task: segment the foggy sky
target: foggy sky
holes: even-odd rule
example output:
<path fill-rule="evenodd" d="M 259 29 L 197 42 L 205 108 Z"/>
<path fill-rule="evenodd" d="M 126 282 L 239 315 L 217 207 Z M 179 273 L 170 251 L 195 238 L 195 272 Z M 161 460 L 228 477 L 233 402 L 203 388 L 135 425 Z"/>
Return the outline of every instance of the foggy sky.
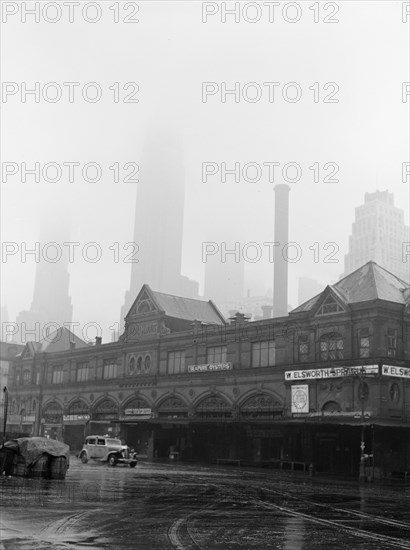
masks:
<path fill-rule="evenodd" d="M 99 162 L 105 171 L 101 182 L 20 183 L 17 175 L 2 183 L 1 227 L 2 241 L 32 244 L 38 240 L 48 211 L 71 213 L 71 241 L 100 243 L 104 255 L 95 265 L 79 258 L 69 266 L 75 321 L 101 323 L 105 339 L 109 338 L 108 327 L 118 320 L 118 312 L 130 281 L 130 264 L 113 262 L 112 244 L 132 242 L 137 183 L 113 183 L 110 164 L 141 161 L 145 139 L 154 127 L 176 137 L 182 144 L 186 174 L 186 187 L 182 273 L 203 283 L 202 242 L 242 243 L 274 241 L 274 192 L 266 176 L 258 183 L 222 183 L 216 176 L 202 183 L 202 163 L 297 162 L 303 169 L 303 179 L 290 187 L 290 240 L 301 244 L 302 260 L 289 266 L 290 305 L 297 306 L 297 277 L 308 276 L 325 283 L 335 282 L 341 273 L 356 206 L 363 202 L 365 192 L 389 189 L 409 220 L 409 185 L 402 182 L 402 163 L 409 160 L 408 104 L 402 102 L 402 81 L 408 81 L 408 26 L 401 22 L 402 2 L 339 2 L 338 24 L 313 24 L 308 2 L 300 2 L 304 16 L 298 23 L 288 24 L 280 16 L 272 25 L 264 17 L 258 24 L 223 22 L 216 16 L 201 22 L 201 2 L 140 2 L 139 24 L 114 24 L 106 7 L 101 22 L 24 23 L 16 16 L 3 25 L 2 51 L 3 81 L 34 82 L 96 81 L 105 89 L 101 102 L 21 103 L 16 95 L 3 104 L 2 162 Z M 297 82 L 304 88 L 302 101 L 289 104 L 280 98 L 273 103 L 220 102 L 216 95 L 203 104 L 201 97 L 202 82 Z M 35 262 L 29 258 L 25 264 L 17 254 L 2 265 L 2 305 L 7 305 L 11 321 L 32 302 Z M 273 267 L 266 256 L 254 264 L 246 263 L 246 289 L 259 294 L 272 287 Z M 114 103 L 107 89 L 115 82 L 136 82 L 140 85 L 139 104 Z M 337 104 L 313 103 L 308 87 L 315 83 L 337 82 L 340 88 Z M 337 162 L 339 183 L 312 183 L 312 163 Z M 315 263 L 309 247 L 316 243 L 338 243 L 337 263 Z M 283 183 L 278 172 L 274 183 Z"/>

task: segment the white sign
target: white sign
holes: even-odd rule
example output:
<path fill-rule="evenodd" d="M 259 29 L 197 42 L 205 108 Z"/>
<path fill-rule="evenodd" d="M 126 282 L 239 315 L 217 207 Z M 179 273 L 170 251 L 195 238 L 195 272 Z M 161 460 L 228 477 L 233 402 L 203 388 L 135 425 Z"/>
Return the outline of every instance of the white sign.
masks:
<path fill-rule="evenodd" d="M 348 376 L 364 374 L 365 375 L 373 374 L 378 374 L 379 370 L 378 365 L 368 365 L 363 367 L 359 366 L 345 367 L 335 367 L 314 369 L 293 371 L 285 371 L 285 380 L 304 380 L 313 379 L 334 378 L 338 378 Z"/>
<path fill-rule="evenodd" d="M 231 362 L 227 362 L 225 363 L 204 364 L 194 365 L 189 365 L 188 368 L 188 373 L 203 372 L 224 371 L 228 370 L 232 370 L 232 364 Z"/>
<path fill-rule="evenodd" d="M 307 384 L 305 385 L 293 385 L 291 388 L 291 413 L 309 413 L 309 388 Z"/>
<path fill-rule="evenodd" d="M 141 415 L 151 415 L 151 408 L 138 408 L 136 409 L 125 409 L 124 412 L 125 415 L 136 415 L 134 416 Z"/>
<path fill-rule="evenodd" d="M 63 415 L 63 421 L 69 423 L 69 422 L 86 421 L 90 420 L 90 415 L 88 414 L 72 414 L 70 415 Z"/>
<path fill-rule="evenodd" d="M 397 377 L 404 378 L 410 378 L 410 368 L 409 368 L 394 366 L 383 365 L 382 368 L 382 375 Z"/>

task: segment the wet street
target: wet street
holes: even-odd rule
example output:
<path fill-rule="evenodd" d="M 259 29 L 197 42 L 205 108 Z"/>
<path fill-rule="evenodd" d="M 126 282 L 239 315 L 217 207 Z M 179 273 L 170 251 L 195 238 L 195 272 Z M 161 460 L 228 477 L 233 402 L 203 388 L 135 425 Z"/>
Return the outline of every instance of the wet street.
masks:
<path fill-rule="evenodd" d="M 140 462 L 135 469 L 119 466 L 112 468 L 104 464 L 93 463 L 83 464 L 73 456 L 67 478 L 63 481 L 55 481 L 1 477 L 1 526 L 0 549 L 68 549 L 175 549 L 179 550 L 202 549 L 280 549 L 287 550 L 330 549 L 363 549 L 410 548 L 410 487 L 402 482 L 395 485 L 363 484 L 350 480 L 324 479 L 303 474 L 250 468 L 187 465 L 179 463 L 156 463 Z"/>

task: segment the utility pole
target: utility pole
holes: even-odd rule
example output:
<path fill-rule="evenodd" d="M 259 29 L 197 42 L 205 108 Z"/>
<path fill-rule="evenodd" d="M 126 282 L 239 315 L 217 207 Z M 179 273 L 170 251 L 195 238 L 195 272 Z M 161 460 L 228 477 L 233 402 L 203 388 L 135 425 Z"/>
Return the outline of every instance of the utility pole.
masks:
<path fill-rule="evenodd" d="M 4 386 L 3 390 L 4 396 L 4 407 L 3 414 L 4 412 L 3 429 L 3 433 L 2 440 L 3 444 L 5 443 L 6 435 L 7 418 L 8 412 L 8 391 L 7 386 Z"/>
<path fill-rule="evenodd" d="M 365 370 L 362 364 L 360 374 L 359 397 L 361 401 L 361 440 L 360 447 L 361 451 L 360 455 L 359 476 L 359 482 L 362 482 L 366 480 L 365 469 L 365 424 L 364 405 L 365 401 L 364 382 L 364 376 Z"/>

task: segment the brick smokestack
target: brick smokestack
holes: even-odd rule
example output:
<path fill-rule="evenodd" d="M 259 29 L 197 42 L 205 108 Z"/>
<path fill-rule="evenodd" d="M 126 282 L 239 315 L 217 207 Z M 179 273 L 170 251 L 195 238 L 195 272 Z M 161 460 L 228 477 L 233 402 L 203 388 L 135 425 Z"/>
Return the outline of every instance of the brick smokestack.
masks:
<path fill-rule="evenodd" d="M 289 195 L 290 187 L 285 184 L 279 184 L 274 187 L 275 193 L 275 233 L 274 237 L 275 243 L 279 243 L 274 249 L 274 279 L 273 302 L 273 317 L 287 316 L 288 312 L 288 263 L 283 256 L 284 248 L 288 242 L 289 222 Z"/>

